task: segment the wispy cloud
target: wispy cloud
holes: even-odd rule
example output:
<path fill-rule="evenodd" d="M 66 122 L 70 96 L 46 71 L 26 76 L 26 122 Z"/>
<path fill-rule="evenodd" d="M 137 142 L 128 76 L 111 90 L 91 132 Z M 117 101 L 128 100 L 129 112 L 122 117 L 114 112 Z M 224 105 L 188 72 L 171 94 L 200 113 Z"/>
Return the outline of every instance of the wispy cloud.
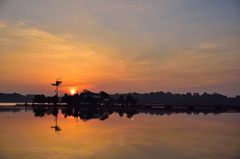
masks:
<path fill-rule="evenodd" d="M 14 0 L 8 3 L 3 3 L 4 7 L 1 7 L 0 22 L 0 72 L 3 76 L 0 80 L 0 86 L 6 90 L 13 85 L 42 85 L 46 85 L 60 76 L 64 79 L 63 86 L 78 86 L 83 85 L 97 91 L 105 88 L 108 92 L 127 92 L 132 90 L 144 92 L 158 90 L 179 89 L 187 87 L 197 88 L 212 85 L 224 86 L 230 83 L 240 84 L 239 70 L 240 66 L 239 62 L 240 56 L 239 51 L 240 33 L 238 12 L 234 3 L 221 0 L 217 3 L 202 1 L 189 2 L 185 1 L 173 1 L 161 0 L 139 1 L 135 0 L 127 1 L 90 0 L 86 1 L 45 0 L 37 2 L 24 0 L 20 2 Z M 226 11 L 222 12 L 223 7 Z"/>

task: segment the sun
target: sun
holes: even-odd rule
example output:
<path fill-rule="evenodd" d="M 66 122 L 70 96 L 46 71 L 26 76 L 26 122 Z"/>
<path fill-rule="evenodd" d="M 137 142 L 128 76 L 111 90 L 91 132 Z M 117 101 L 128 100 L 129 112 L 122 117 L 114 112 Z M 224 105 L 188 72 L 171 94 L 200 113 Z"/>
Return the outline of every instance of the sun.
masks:
<path fill-rule="evenodd" d="M 71 90 L 71 94 L 75 94 L 75 90 Z"/>

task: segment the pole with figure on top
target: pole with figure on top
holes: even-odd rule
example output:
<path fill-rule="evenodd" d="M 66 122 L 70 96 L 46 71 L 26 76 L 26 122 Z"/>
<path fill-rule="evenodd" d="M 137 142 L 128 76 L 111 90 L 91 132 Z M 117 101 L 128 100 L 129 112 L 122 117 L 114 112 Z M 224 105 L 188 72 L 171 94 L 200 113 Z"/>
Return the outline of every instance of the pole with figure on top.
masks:
<path fill-rule="evenodd" d="M 52 86 L 56 86 L 56 88 L 55 92 L 57 97 L 58 97 L 58 87 L 61 85 L 62 81 L 59 81 L 61 77 L 60 78 L 56 80 L 56 83 L 52 83 L 51 82 Z"/>

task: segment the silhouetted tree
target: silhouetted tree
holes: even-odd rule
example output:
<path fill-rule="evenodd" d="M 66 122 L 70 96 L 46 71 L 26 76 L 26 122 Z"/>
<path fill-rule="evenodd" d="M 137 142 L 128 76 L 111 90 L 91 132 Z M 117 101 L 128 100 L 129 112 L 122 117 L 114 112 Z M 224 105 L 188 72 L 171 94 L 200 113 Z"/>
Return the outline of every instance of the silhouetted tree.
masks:
<path fill-rule="evenodd" d="M 118 103 L 122 104 L 120 105 L 124 104 L 124 96 L 122 95 L 120 95 L 118 99 Z"/>
<path fill-rule="evenodd" d="M 102 91 L 99 93 L 102 98 L 105 99 L 109 99 L 110 98 L 108 93 L 107 93 L 103 91 Z"/>
<path fill-rule="evenodd" d="M 52 97 L 48 96 L 47 98 L 46 96 L 46 102 L 49 104 L 53 103 L 52 102 Z"/>
<path fill-rule="evenodd" d="M 73 96 L 67 94 L 63 94 L 65 95 L 63 96 L 61 101 L 64 103 L 67 103 L 69 105 L 74 105 L 79 103 L 79 95 L 78 94 L 74 94 Z"/>
<path fill-rule="evenodd" d="M 159 92 L 153 93 L 153 92 L 141 94 L 137 93 L 119 94 L 110 95 L 113 99 L 118 100 L 118 104 L 119 102 L 120 104 L 119 99 L 121 95 L 124 97 L 128 96 L 129 95 L 133 96 L 135 99 L 139 99 L 138 103 L 187 103 L 200 103 L 219 104 L 240 104 L 240 96 L 232 97 L 228 97 L 218 93 L 209 94 L 205 92 L 201 95 L 198 94 L 200 93 L 193 93 L 193 94 L 189 92 L 185 94 L 181 94 L 177 93 L 174 94 L 170 92 L 165 93 L 161 91 Z"/>
<path fill-rule="evenodd" d="M 52 102 L 55 106 L 59 101 L 59 99 L 57 95 L 54 95 L 52 98 Z"/>
<path fill-rule="evenodd" d="M 84 88 L 83 93 L 94 93 L 90 91 L 86 89 L 85 90 Z"/>
<path fill-rule="evenodd" d="M 68 94 L 65 93 L 63 97 L 62 98 L 61 102 L 64 103 L 68 103 L 66 104 L 70 103 L 70 99 Z"/>
<path fill-rule="evenodd" d="M 134 98 L 130 95 L 127 95 L 126 102 L 129 104 L 136 104 L 138 100 Z"/>
<path fill-rule="evenodd" d="M 6 93 L 0 93 L 0 102 L 26 102 L 27 99 L 27 102 L 33 102 L 34 95 L 27 95 L 25 96 L 18 93 L 14 93 L 10 94 Z"/>
<path fill-rule="evenodd" d="M 85 100 L 87 102 L 92 104 L 96 104 L 98 101 L 99 100 L 91 96 L 87 96 Z"/>
<path fill-rule="evenodd" d="M 39 103 L 37 104 L 42 103 L 42 104 L 46 103 L 46 99 L 45 95 L 41 94 L 42 95 L 35 95 L 33 100 L 34 102 L 35 103 Z"/>
<path fill-rule="evenodd" d="M 102 91 L 99 93 L 101 97 L 101 103 L 103 103 L 107 105 L 111 104 L 112 102 L 113 104 L 113 100 L 109 95 L 109 94 L 103 91 Z M 104 100 L 105 100 L 105 101 L 104 102 Z"/>

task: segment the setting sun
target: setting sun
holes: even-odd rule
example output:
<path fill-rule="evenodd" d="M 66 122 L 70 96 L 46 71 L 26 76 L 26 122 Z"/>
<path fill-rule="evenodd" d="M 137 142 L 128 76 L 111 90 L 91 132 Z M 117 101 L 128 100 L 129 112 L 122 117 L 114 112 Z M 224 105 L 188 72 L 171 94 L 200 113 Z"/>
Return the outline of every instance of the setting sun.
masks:
<path fill-rule="evenodd" d="M 75 90 L 71 90 L 71 94 L 75 94 Z"/>

